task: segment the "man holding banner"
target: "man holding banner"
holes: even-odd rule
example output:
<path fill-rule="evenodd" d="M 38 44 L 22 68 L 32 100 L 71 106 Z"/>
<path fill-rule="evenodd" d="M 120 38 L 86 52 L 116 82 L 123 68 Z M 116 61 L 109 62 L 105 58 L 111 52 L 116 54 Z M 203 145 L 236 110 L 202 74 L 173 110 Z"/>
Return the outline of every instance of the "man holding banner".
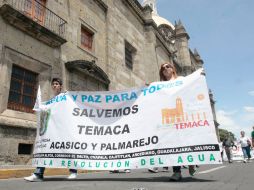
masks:
<path fill-rule="evenodd" d="M 35 171 L 32 175 L 28 177 L 24 177 L 25 180 L 28 181 L 32 182 L 43 181 L 44 171 L 45 171 L 45 167 L 37 167 Z M 54 96 L 56 96 L 60 94 L 62 90 L 62 80 L 59 78 L 53 78 L 51 82 L 51 86 L 54 94 Z M 73 179 L 77 178 L 77 170 L 75 169 L 69 169 L 70 173 L 71 173 L 68 177 L 68 179 Z M 37 108 L 36 109 L 40 111 L 41 117 L 49 112 L 46 111 L 48 110 L 41 110 Z M 40 128 L 40 133 L 43 133 L 44 130 L 41 130 L 44 128 Z M 42 102 L 37 102 L 39 105 L 36 106 L 40 107 L 40 103 Z M 40 122 L 46 122 L 41 119 Z"/>

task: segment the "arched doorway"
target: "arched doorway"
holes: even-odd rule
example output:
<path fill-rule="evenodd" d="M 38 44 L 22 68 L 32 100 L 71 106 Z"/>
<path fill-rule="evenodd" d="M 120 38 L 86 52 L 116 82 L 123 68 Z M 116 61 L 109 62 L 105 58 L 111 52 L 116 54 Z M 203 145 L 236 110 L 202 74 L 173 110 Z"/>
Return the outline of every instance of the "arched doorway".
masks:
<path fill-rule="evenodd" d="M 106 91 L 108 90 L 110 81 L 106 73 L 99 67 L 93 62 L 88 61 L 84 60 L 75 60 L 77 61 L 66 62 L 65 65 L 69 72 L 68 83 L 68 89 L 71 91 Z"/>

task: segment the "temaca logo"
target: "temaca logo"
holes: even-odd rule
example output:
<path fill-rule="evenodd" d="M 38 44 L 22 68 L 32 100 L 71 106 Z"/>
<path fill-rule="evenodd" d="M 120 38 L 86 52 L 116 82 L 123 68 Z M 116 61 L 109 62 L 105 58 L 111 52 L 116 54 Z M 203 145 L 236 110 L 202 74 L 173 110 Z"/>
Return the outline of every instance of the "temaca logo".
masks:
<path fill-rule="evenodd" d="M 205 112 L 199 113 L 201 112 L 191 113 L 184 113 L 183 104 L 182 105 L 182 100 L 181 98 L 177 98 L 176 101 L 176 107 L 174 108 L 166 108 L 161 110 L 162 116 L 162 125 L 165 126 L 173 126 L 177 129 L 182 129 L 198 127 L 205 126 L 209 126 L 209 124 L 206 117 L 206 113 Z M 201 101 L 202 100 L 204 99 L 204 95 L 202 94 L 201 94 L 197 96 L 197 99 Z"/>

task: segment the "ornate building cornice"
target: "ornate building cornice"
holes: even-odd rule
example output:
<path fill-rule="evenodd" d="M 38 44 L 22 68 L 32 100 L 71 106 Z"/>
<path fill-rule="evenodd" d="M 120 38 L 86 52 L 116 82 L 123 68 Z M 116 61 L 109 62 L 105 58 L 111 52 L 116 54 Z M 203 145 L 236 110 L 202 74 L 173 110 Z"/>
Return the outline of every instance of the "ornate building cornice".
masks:
<path fill-rule="evenodd" d="M 102 1 L 104 0 L 94 0 L 95 3 L 105 12 L 107 12 L 108 8 L 108 6 Z"/>
<path fill-rule="evenodd" d="M 164 39 L 156 24 L 152 18 L 152 10 L 149 5 L 144 7 L 136 0 L 122 0 L 122 2 L 128 6 L 133 11 L 144 26 L 144 27 L 154 30 L 154 32 L 157 38 L 161 43 L 163 47 L 167 50 L 170 56 L 172 56 L 174 52 L 174 49 L 171 44 Z"/>
<path fill-rule="evenodd" d="M 76 70 L 81 72 L 107 85 L 111 84 L 110 83 L 109 77 L 107 75 L 103 70 L 92 61 L 92 62 L 84 60 L 76 60 L 74 61 L 66 62 L 65 65 L 68 70 L 73 71 L 71 70 Z"/>

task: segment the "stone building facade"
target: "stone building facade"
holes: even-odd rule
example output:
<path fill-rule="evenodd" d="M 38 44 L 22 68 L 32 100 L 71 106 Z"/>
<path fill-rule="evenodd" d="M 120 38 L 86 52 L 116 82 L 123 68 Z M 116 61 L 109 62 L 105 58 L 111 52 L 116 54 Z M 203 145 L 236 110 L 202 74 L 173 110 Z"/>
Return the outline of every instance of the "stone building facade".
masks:
<path fill-rule="evenodd" d="M 52 95 L 50 84 L 51 78 L 58 77 L 63 79 L 64 90 L 80 90 L 85 91 L 96 90 L 117 90 L 144 85 L 159 80 L 158 70 L 162 62 L 170 61 L 174 62 L 179 74 L 186 76 L 202 66 L 203 62 L 196 50 L 192 52 L 188 46 L 189 36 L 181 22 L 176 23 L 174 27 L 170 22 L 158 16 L 156 9 L 156 0 L 144 1 L 142 5 L 136 0 L 4 0 L 0 0 L 0 121 L 0 164 L 28 164 L 31 157 L 36 131 L 36 117 L 32 110 L 38 86 L 41 87 L 43 100 L 49 99 Z"/>

